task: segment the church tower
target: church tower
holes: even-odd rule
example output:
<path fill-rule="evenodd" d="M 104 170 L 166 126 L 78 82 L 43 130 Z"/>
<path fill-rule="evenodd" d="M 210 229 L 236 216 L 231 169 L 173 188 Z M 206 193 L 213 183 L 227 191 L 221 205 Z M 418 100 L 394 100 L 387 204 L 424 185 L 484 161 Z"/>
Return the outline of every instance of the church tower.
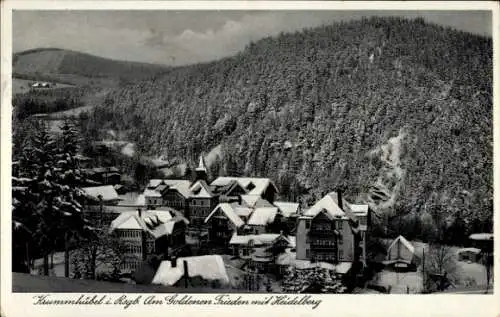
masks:
<path fill-rule="evenodd" d="M 199 164 L 195 171 L 196 178 L 195 181 L 202 180 L 207 181 L 208 179 L 208 175 L 206 166 L 202 155 L 200 155 L 199 162 Z"/>

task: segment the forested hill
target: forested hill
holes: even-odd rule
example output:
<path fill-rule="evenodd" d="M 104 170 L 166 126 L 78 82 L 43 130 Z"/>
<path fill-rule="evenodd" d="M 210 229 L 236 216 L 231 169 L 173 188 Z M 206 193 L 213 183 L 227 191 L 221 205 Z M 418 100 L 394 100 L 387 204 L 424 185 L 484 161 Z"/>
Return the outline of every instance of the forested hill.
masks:
<path fill-rule="evenodd" d="M 174 68 L 161 77 L 130 85 L 115 92 L 87 123 L 89 129 L 103 128 L 127 131 L 130 141 L 136 141 L 141 152 L 153 156 L 178 157 L 194 164 L 196 155 L 222 143 L 223 159 L 211 167 L 213 172 L 271 177 L 277 182 L 286 198 L 300 200 L 306 204 L 340 185 L 344 185 L 349 200 L 369 202 L 380 215 L 404 215 L 404 225 L 415 226 L 414 231 L 435 230 L 436 227 L 454 225 L 459 227 L 467 223 L 471 230 L 487 230 L 480 225 L 492 223 L 492 40 L 426 23 L 422 19 L 372 18 L 358 21 L 340 23 L 264 39 L 250 45 L 236 56 L 211 63 Z"/>
<path fill-rule="evenodd" d="M 69 75 L 88 77 L 101 77 L 128 80 L 126 79 L 148 78 L 158 74 L 166 70 L 166 66 L 136 62 L 120 61 L 99 57 L 84 53 L 55 48 L 40 48 L 21 52 L 14 54 L 13 59 L 13 74 L 21 76 L 28 76 L 37 74 L 44 75 L 71 74 Z"/>

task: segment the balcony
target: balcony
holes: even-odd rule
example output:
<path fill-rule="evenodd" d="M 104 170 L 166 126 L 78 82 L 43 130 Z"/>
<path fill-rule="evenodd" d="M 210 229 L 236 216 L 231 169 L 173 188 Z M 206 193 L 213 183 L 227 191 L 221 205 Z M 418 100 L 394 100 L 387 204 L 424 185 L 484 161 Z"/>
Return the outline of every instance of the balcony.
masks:
<path fill-rule="evenodd" d="M 315 242 L 311 242 L 310 245 L 312 249 L 332 250 L 338 249 L 336 244 L 329 244 L 321 243 L 314 241 Z"/>
<path fill-rule="evenodd" d="M 318 228 L 312 227 L 311 228 L 309 232 L 309 235 L 318 236 L 334 236 L 336 231 L 331 229 L 326 230 L 322 228 Z"/>

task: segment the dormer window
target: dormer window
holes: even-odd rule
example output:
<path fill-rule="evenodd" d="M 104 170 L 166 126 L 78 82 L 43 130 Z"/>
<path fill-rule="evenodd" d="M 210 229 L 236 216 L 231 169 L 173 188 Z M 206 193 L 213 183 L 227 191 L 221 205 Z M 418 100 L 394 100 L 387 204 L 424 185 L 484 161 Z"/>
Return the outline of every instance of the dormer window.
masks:
<path fill-rule="evenodd" d="M 201 190 L 201 186 L 200 186 L 195 189 L 193 191 L 194 194 L 197 195 L 199 194 Z"/>

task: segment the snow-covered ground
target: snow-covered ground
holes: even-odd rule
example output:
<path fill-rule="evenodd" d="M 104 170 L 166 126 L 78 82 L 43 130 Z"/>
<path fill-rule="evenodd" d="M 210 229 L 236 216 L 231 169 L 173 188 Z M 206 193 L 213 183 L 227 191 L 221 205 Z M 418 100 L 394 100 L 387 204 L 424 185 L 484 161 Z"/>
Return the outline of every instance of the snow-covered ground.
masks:
<path fill-rule="evenodd" d="M 374 284 L 387 287 L 391 285 L 391 293 L 406 293 L 408 288 L 410 293 L 419 293 L 422 289 L 422 274 L 419 266 L 417 272 L 401 272 L 399 273 L 387 270 L 380 271 L 371 283 Z M 475 263 L 469 263 L 456 260 L 457 271 L 460 281 L 457 286 L 482 286 L 486 285 L 486 270 L 483 264 Z M 424 251 L 427 252 L 429 247 L 427 243 L 412 241 L 411 243 L 415 249 L 415 253 L 421 258 Z M 451 250 L 455 255 L 455 259 L 457 259 L 456 254 L 460 247 L 451 246 Z M 472 283 L 472 285 L 467 285 L 467 283 Z"/>

